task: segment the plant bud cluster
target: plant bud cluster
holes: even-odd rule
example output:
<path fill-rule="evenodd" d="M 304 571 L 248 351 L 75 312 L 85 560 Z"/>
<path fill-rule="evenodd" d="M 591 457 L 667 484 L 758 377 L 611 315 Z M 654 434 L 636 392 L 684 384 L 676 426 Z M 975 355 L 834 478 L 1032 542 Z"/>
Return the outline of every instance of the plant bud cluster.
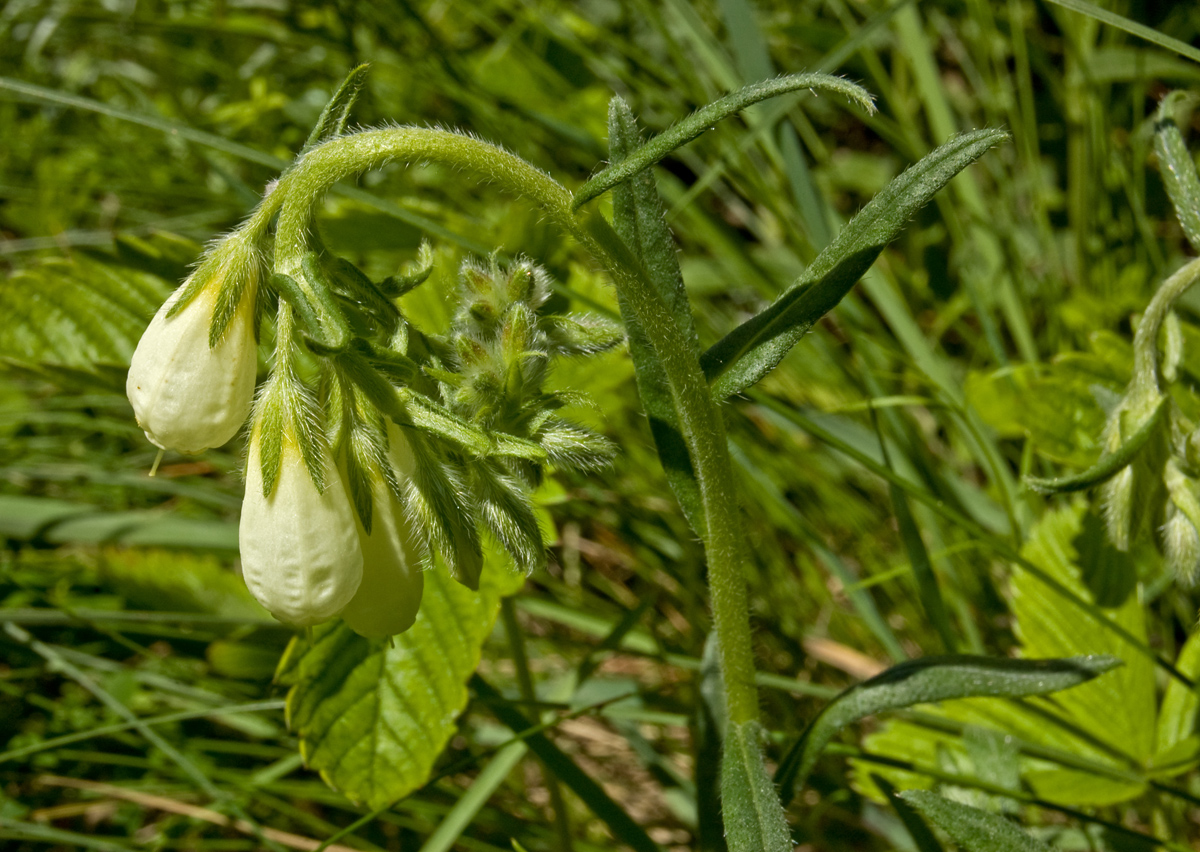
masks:
<path fill-rule="evenodd" d="M 407 630 L 417 617 L 425 568 L 441 563 L 462 583 L 477 589 L 483 564 L 482 532 L 490 533 L 524 571 L 544 565 L 545 547 L 529 493 L 549 463 L 561 468 L 602 466 L 614 456 L 610 442 L 562 418 L 558 411 L 571 401 L 544 388 L 554 357 L 595 353 L 620 342 L 618 328 L 595 318 L 544 313 L 552 282 L 546 272 L 524 259 L 503 270 L 496 261 L 463 265 L 453 326 L 442 335 L 426 335 L 408 323 L 397 303 L 398 296 L 430 277 L 431 253 L 423 245 L 415 273 L 375 282 L 318 244 L 288 253 L 268 277 L 262 259 L 267 239 L 238 230 L 212 248 L 193 275 L 163 306 L 146 331 L 131 363 L 127 389 L 139 423 L 156 446 L 192 453 L 224 444 L 251 418 L 240 540 L 243 576 L 255 597 L 280 621 L 302 628 L 338 615 L 367 638 L 383 638 Z M 272 372 L 255 395 L 258 313 L 275 307 Z"/>

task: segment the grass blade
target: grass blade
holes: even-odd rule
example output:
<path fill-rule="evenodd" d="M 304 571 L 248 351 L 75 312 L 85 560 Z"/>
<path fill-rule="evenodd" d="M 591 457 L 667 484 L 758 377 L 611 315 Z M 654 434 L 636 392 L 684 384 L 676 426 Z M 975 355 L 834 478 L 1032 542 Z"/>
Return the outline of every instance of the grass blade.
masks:
<path fill-rule="evenodd" d="M 1084 0 L 1048 0 L 1056 5 L 1087 16 L 1157 45 L 1194 61 L 1200 62 L 1200 50 L 1186 43 L 1163 34 L 1149 27 L 1097 6 Z"/>

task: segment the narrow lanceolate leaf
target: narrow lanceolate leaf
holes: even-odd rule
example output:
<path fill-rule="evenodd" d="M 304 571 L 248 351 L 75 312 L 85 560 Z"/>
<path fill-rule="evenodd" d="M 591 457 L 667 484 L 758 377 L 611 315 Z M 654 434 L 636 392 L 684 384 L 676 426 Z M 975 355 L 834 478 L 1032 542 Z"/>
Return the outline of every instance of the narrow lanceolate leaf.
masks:
<path fill-rule="evenodd" d="M 783 757 L 775 777 L 783 803 L 788 803 L 807 778 L 821 752 L 836 733 L 848 725 L 869 715 L 923 703 L 970 697 L 1018 697 L 1048 694 L 1080 684 L 1121 665 L 1121 660 L 1110 656 L 1083 656 L 1064 659 L 1022 660 L 964 655 L 948 655 L 907 661 L 845 691 L 822 710 Z"/>
<path fill-rule="evenodd" d="M 910 790 L 899 794 L 901 798 L 912 805 L 946 833 L 965 852 L 1050 852 L 1050 847 L 1033 838 L 1004 817 L 950 800 L 931 792 L 923 790 Z"/>
<path fill-rule="evenodd" d="M 1193 96 L 1183 92 L 1172 92 L 1163 98 L 1156 113 L 1154 129 L 1154 144 L 1162 178 L 1185 234 L 1194 250 L 1200 251 L 1200 181 L 1194 161 L 1185 144 L 1182 133 L 1175 119 L 1176 111 L 1188 105 Z"/>
<path fill-rule="evenodd" d="M 294 637 L 280 664 L 277 680 L 290 688 L 287 700 L 287 723 L 300 739 L 300 751 L 308 766 L 319 771 L 326 782 L 353 800 L 374 809 L 386 806 L 424 784 L 440 752 L 456 729 L 456 719 L 469 698 L 466 683 L 480 660 L 481 649 L 498 612 L 500 596 L 519 590 L 524 577 L 505 570 L 498 562 L 491 565 L 478 592 L 472 592 L 437 571 L 426 573 L 421 607 L 415 625 L 389 642 L 363 639 L 339 621 L 319 625 L 307 636 Z"/>
<path fill-rule="evenodd" d="M 666 224 L 653 173 L 645 171 L 613 187 L 613 227 L 645 269 L 649 280 L 685 337 L 693 343 L 698 358 L 699 350 L 693 317 L 676 255 L 675 243 Z M 618 301 L 627 332 L 639 393 L 666 477 L 689 522 L 697 533 L 704 532 L 699 488 L 669 390 L 665 371 L 645 331 L 618 289 Z M 634 153 L 641 141 L 635 118 L 627 104 L 617 96 L 610 101 L 609 120 L 610 161 L 618 166 Z"/>
<path fill-rule="evenodd" d="M 793 847 L 784 812 L 774 786 L 766 770 L 761 746 L 762 730 L 758 723 L 754 721 L 742 724 L 729 724 L 726 729 L 721 774 L 721 802 L 726 832 L 726 841 L 731 852 L 790 852 Z"/>
<path fill-rule="evenodd" d="M 351 109 L 366 78 L 368 66 L 364 63 L 351 71 L 325 106 L 303 148 L 301 155 L 321 143 L 342 134 L 345 129 Z"/>
<path fill-rule="evenodd" d="M 661 160 L 671 152 L 699 136 L 718 122 L 756 103 L 786 93 L 804 89 L 830 91 L 843 95 L 869 112 L 874 112 L 874 99 L 865 89 L 843 78 L 821 73 L 803 73 L 784 76 L 751 84 L 697 110 L 634 151 L 620 163 L 615 163 L 589 179 L 573 198 L 573 208 L 578 207 Z"/>
<path fill-rule="evenodd" d="M 1071 476 L 1050 479 L 1046 478 L 1026 477 L 1025 482 L 1034 490 L 1048 494 L 1080 491 L 1102 483 L 1110 479 L 1130 464 L 1137 455 L 1147 444 L 1164 419 L 1168 397 L 1164 396 L 1147 419 L 1130 438 L 1115 451 L 1102 454 L 1095 464 L 1086 470 Z"/>
<path fill-rule="evenodd" d="M 819 254 L 802 277 L 766 309 L 729 333 L 706 352 L 701 362 L 716 399 L 723 399 L 742 391 L 764 377 L 823 315 L 837 305 L 906 223 L 927 201 L 959 172 L 1008 136 L 1001 130 L 981 130 L 957 136 L 894 179 L 845 226 L 832 243 Z"/>

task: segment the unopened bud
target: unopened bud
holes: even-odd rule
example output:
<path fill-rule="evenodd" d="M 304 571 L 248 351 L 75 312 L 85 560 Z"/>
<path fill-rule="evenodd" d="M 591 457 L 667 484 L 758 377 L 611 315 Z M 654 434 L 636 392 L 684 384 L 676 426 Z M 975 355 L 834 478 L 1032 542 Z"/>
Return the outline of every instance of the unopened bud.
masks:
<path fill-rule="evenodd" d="M 1132 466 L 1127 466 L 1101 486 L 1101 497 L 1103 514 L 1109 539 L 1115 548 L 1121 551 L 1128 551 L 1132 532 L 1132 509 L 1134 478 Z"/>

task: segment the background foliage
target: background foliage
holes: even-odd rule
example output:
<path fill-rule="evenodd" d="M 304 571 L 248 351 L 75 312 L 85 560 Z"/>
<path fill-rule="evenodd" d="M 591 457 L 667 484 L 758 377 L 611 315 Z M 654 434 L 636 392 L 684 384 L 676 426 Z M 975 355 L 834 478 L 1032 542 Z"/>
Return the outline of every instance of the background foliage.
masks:
<path fill-rule="evenodd" d="M 541 495 L 555 529 L 550 567 L 500 610 L 458 727 L 424 785 L 379 813 L 353 803 L 303 767 L 283 710 L 287 670 L 272 678 L 289 635 L 249 599 L 235 574 L 239 447 L 165 460 L 159 472 L 123 397 L 124 367 L 142 327 L 207 239 L 237 223 L 299 146 L 349 67 L 372 63 L 355 121 L 457 125 L 503 145 L 576 187 L 606 154 L 606 102 L 619 92 L 651 131 L 735 87 L 779 71 L 836 70 L 876 92 L 881 110 L 872 118 L 805 94 L 759 105 L 677 152 L 657 172 L 703 346 L 709 345 L 796 279 L 842 224 L 898 173 L 961 130 L 1004 126 L 1014 138 L 956 179 L 916 219 L 855 290 L 760 386 L 725 408 L 756 562 L 748 568 L 769 755 L 776 760 L 834 693 L 900 660 L 951 651 L 1035 657 L 1114 653 L 1126 667 L 1052 699 L 971 699 L 918 708 L 853 727 L 829 748 L 789 810 L 797 842 L 816 849 L 932 848 L 880 791 L 932 786 L 966 804 L 1017 817 L 1043 841 L 1064 848 L 1183 848 L 1200 836 L 1195 695 L 1036 575 L 1034 566 L 1191 676 L 1200 672 L 1193 594 L 1178 587 L 1149 542 L 1123 557 L 1106 547 L 1089 498 L 1043 498 L 1021 487 L 1020 474 L 1051 475 L 1094 461 L 1106 410 L 1129 380 L 1131 317 L 1188 251 L 1153 160 L 1148 118 L 1167 89 L 1195 87 L 1200 65 L 1073 11 L 1044 3 L 643 2 L 124 3 L 9 2 L 0 13 L 0 310 L 0 532 L 7 543 L 0 560 L 0 837 L 9 848 L 307 848 L 374 813 L 335 843 L 359 849 L 548 849 L 722 847 L 714 820 L 711 688 L 702 553 L 666 487 L 623 351 L 556 371 L 556 386 L 588 391 L 597 407 L 576 413 L 622 446 L 614 468 L 598 475 L 560 477 Z M 614 294 L 576 249 L 528 208 L 430 166 L 389 167 L 331 195 L 320 223 L 329 246 L 378 278 L 394 273 L 427 235 L 436 243 L 434 280 L 405 304 L 437 330 L 450 314 L 443 297 L 462 258 L 492 250 L 535 257 L 563 283 L 556 306 L 616 313 Z M 1114 2 L 1109 8 L 1189 44 L 1200 35 L 1195 4 Z M 1200 377 L 1200 301 L 1183 303 L 1184 386 Z M 545 730 L 514 743 L 511 732 L 540 721 Z M 929 571 L 945 606 L 927 610 Z M 1185 386 L 1175 399 L 1194 418 L 1198 404 Z"/>

